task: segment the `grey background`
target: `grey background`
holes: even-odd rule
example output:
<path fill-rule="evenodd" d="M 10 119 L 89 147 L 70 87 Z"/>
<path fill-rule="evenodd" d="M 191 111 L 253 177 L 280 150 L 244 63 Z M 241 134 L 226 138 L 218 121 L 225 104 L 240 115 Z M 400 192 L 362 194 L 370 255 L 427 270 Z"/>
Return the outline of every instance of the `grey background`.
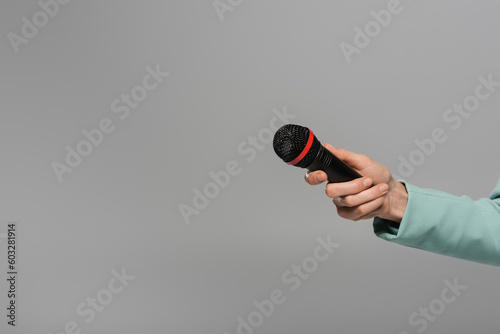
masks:
<path fill-rule="evenodd" d="M 273 289 L 283 289 L 288 300 L 254 333 L 417 333 L 408 322 L 409 315 L 440 296 L 444 280 L 456 278 L 469 288 L 430 325 L 425 333 L 492 333 L 498 326 L 499 289 L 496 268 L 394 245 L 375 238 L 370 221 L 352 222 L 341 219 L 322 189 L 307 186 L 302 179 L 304 171 L 284 165 L 274 154 L 270 143 L 249 163 L 236 147 L 268 125 L 275 108 L 297 115 L 293 122 L 311 127 L 322 141 L 368 155 L 397 173 L 399 155 L 406 157 L 416 148 L 413 140 L 427 138 L 435 127 L 443 127 L 450 138 L 406 180 L 411 183 L 477 199 L 489 195 L 499 176 L 498 134 L 500 92 L 493 95 L 455 132 L 441 119 L 445 110 L 474 92 L 479 74 L 500 79 L 498 35 L 500 5 L 494 1 L 402 1 L 404 10 L 348 65 L 338 46 L 343 41 L 353 44 L 354 28 L 371 20 L 370 11 L 386 8 L 388 1 L 244 1 L 220 21 L 211 1 L 73 1 L 66 5 L 16 55 L 6 35 L 10 32 L 20 33 L 23 15 L 29 18 L 40 9 L 36 1 L 5 2 L 0 5 L 0 42 L 1 145 L 0 233 L 5 233 L 7 221 L 19 222 L 19 294 L 18 327 L 7 327 L 4 312 L 0 326 L 2 333 L 60 333 L 68 321 L 76 321 L 84 333 L 236 333 L 237 319 L 255 310 L 251 302 L 268 298 Z M 117 129 L 59 184 L 50 163 L 64 160 L 66 144 L 74 147 L 83 138 L 81 130 L 95 128 L 103 117 L 112 119 Z M 191 204 L 194 188 L 201 188 L 210 181 L 209 172 L 222 170 L 231 159 L 241 163 L 242 172 L 187 226 L 178 210 L 181 203 Z M 281 280 L 282 273 L 312 254 L 317 239 L 329 235 L 342 246 L 294 293 Z M 147 67 L 158 64 L 171 75 L 123 122 L 110 109 L 111 102 L 141 83 Z M 112 270 L 124 268 L 137 278 L 87 325 L 75 312 L 76 306 L 108 285 Z M 0 251 L 1 277 L 5 277 L 5 242 Z M 6 306 L 6 283 L 1 279 L 0 304 Z"/>

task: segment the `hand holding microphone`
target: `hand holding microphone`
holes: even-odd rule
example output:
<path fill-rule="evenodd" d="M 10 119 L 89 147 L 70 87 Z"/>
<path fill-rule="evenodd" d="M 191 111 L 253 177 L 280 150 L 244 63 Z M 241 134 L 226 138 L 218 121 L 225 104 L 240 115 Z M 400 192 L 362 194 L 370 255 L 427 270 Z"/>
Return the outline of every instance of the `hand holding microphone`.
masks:
<path fill-rule="evenodd" d="M 287 163 L 299 167 L 308 169 L 306 181 L 312 185 L 317 185 L 329 180 L 325 191 L 328 197 L 332 198 L 338 213 L 343 218 L 357 221 L 363 219 L 370 219 L 376 216 L 397 222 L 401 221 L 407 201 L 407 194 L 405 186 L 393 178 L 389 170 L 384 166 L 375 162 L 367 156 L 336 148 L 328 144 L 322 145 L 310 130 L 301 126 L 289 124 L 279 129 L 275 135 L 273 143 L 274 150 L 281 159 Z"/>

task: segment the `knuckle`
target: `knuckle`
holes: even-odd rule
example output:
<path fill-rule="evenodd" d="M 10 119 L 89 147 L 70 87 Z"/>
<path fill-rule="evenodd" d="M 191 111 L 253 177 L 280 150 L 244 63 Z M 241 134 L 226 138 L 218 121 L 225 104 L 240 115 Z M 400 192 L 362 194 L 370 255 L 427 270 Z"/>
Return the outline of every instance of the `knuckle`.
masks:
<path fill-rule="evenodd" d="M 357 213 L 362 216 L 368 214 L 370 212 L 366 206 L 361 206 L 357 208 Z"/>
<path fill-rule="evenodd" d="M 364 181 L 368 178 L 359 178 L 361 179 L 357 180 L 356 181 L 355 187 L 357 192 L 359 192 L 363 191 L 366 187 L 364 184 Z"/>
<path fill-rule="evenodd" d="M 337 207 L 337 212 L 339 216 L 345 219 L 352 219 L 352 215 L 349 209 L 345 207 Z"/>
<path fill-rule="evenodd" d="M 355 206 L 356 204 L 356 200 L 351 196 L 345 196 L 343 200 L 346 205 L 346 206 L 351 207 Z"/>
<path fill-rule="evenodd" d="M 335 188 L 331 185 L 327 185 L 325 189 L 325 192 L 327 196 L 332 198 L 336 197 L 336 193 Z"/>
<path fill-rule="evenodd" d="M 360 160 L 361 158 L 363 162 L 366 163 L 371 163 L 374 161 L 371 158 L 365 155 L 360 154 Z"/>

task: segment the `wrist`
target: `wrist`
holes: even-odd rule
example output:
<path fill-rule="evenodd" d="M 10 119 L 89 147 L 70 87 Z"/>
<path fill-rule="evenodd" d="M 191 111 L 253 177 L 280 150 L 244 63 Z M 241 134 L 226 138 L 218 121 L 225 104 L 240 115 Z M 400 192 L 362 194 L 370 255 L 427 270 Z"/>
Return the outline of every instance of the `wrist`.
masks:
<path fill-rule="evenodd" d="M 390 190 L 389 199 L 389 207 L 388 209 L 389 213 L 382 218 L 390 220 L 399 223 L 401 222 L 407 205 L 408 199 L 408 193 L 406 188 L 404 184 L 395 179 L 391 177 L 391 181 L 389 183 Z"/>

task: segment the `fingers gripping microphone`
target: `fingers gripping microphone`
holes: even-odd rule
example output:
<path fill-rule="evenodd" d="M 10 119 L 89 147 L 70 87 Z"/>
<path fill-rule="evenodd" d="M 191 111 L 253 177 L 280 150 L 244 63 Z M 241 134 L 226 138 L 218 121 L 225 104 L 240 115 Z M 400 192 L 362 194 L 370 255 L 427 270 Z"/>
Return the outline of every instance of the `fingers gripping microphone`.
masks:
<path fill-rule="evenodd" d="M 294 166 L 308 169 L 310 171 L 323 170 L 327 175 L 328 181 L 332 183 L 344 182 L 353 180 L 362 176 L 347 165 L 324 147 L 321 144 L 312 131 L 305 127 L 292 124 L 288 124 L 281 127 L 275 134 L 273 142 L 273 148 L 277 155 L 286 163 Z"/>

